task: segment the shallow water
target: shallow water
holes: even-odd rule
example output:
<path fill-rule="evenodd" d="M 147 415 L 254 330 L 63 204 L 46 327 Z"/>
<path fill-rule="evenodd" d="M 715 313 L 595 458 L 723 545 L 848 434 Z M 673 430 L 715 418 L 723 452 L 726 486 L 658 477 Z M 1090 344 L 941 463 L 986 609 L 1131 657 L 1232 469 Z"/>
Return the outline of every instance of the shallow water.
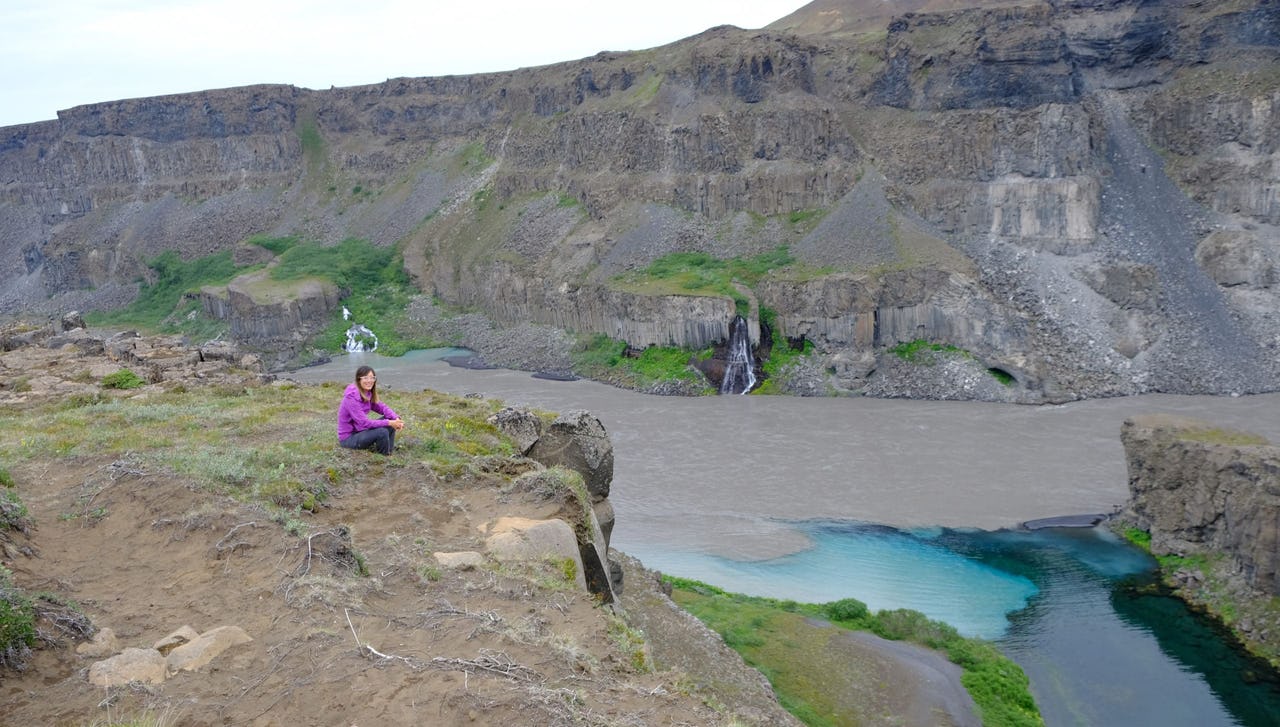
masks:
<path fill-rule="evenodd" d="M 1124 582 L 1150 567 L 1142 555 L 1094 529 L 1029 533 L 1002 531 L 1030 519 L 1112 511 L 1127 498 L 1127 475 L 1118 430 L 1126 417 L 1155 412 L 1182 414 L 1280 439 L 1280 395 L 1221 397 L 1147 396 L 1035 407 L 962 402 L 733 396 L 692 398 L 646 396 L 587 381 L 557 382 L 505 370 L 478 371 L 449 367 L 438 352 L 416 352 L 398 359 L 357 353 L 290 375 L 300 381 L 349 380 L 358 364 L 376 367 L 384 398 L 394 406 L 395 391 L 428 388 L 458 394 L 472 393 L 556 411 L 586 409 L 602 419 L 614 443 L 615 475 L 611 499 L 618 516 L 611 543 L 657 569 L 714 583 L 729 590 L 810 601 L 855 597 L 876 608 L 913 607 L 970 633 L 994 638 L 1026 670 L 1048 725 L 1202 725 L 1273 724 L 1280 705 L 1265 689 L 1239 692 L 1233 666 L 1220 669 L 1222 640 L 1169 599 L 1122 596 Z M 1170 646 L 1172 634 L 1193 634 L 1190 641 L 1211 645 L 1204 670 Z"/>

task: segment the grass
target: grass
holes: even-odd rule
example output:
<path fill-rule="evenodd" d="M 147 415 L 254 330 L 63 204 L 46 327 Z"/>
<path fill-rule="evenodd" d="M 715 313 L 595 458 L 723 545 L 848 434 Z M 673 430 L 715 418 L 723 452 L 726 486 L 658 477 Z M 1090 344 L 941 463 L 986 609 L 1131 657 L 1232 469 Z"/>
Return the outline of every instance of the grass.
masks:
<path fill-rule="evenodd" d="M 196 323 L 190 314 L 199 310 L 198 302 L 187 296 L 206 285 L 225 285 L 243 270 L 234 265 L 230 250 L 186 262 L 175 252 L 170 250 L 163 253 L 148 263 L 150 274 L 141 283 L 138 297 L 129 306 L 109 312 L 97 312 L 86 315 L 87 323 L 99 326 L 135 326 L 149 330 L 168 332 L 188 332 Z"/>
<path fill-rule="evenodd" d="M 31 524 L 29 510 L 11 486 L 0 489 L 0 532 L 7 531 L 14 531 L 25 532 Z"/>
<path fill-rule="evenodd" d="M 733 594 L 700 582 L 667 576 L 666 580 L 672 584 L 674 600 L 720 634 L 727 645 L 739 652 L 749 664 L 761 670 L 770 680 L 782 704 L 808 726 L 856 724 L 863 721 L 857 707 L 844 701 L 838 684 L 833 684 L 829 674 L 847 667 L 827 645 L 831 642 L 830 629 L 813 623 L 813 618 L 824 619 L 843 629 L 870 631 L 886 639 L 910 641 L 940 651 L 963 669 L 962 683 L 976 702 L 983 724 L 992 727 L 1043 725 L 1023 671 L 988 642 L 960 637 L 952 627 L 907 609 L 870 613 L 865 605 L 853 598 L 824 604 L 809 604 Z"/>
<path fill-rule="evenodd" d="M 712 351 L 693 352 L 682 348 L 653 346 L 645 349 L 635 357 L 626 356 L 627 343 L 602 334 L 598 334 L 589 338 L 581 339 L 573 352 L 575 370 L 592 378 L 614 382 L 633 388 L 642 389 L 655 384 L 668 381 L 705 382 L 700 372 L 688 364 L 692 358 L 707 358 Z"/>
<path fill-rule="evenodd" d="M 418 293 L 405 273 L 399 248 L 377 247 L 366 241 L 350 238 L 332 247 L 290 237 L 250 237 L 245 243 L 261 246 L 277 256 L 277 263 L 270 269 L 269 278 L 287 288 L 285 284 L 310 279 L 330 281 L 347 294 L 343 302 L 357 320 L 378 333 L 380 353 L 395 356 L 414 349 L 443 345 L 438 341 L 409 333 L 405 312 L 411 297 Z M 148 263 L 151 273 L 141 286 L 139 296 L 131 305 L 113 312 L 88 314 L 91 325 L 132 327 L 151 332 L 182 333 L 195 340 L 208 340 L 227 330 L 226 323 L 205 317 L 193 295 L 205 286 L 222 286 L 259 266 L 235 266 L 229 251 L 185 262 L 176 253 L 169 250 Z M 335 310 L 329 323 L 312 343 L 327 350 L 339 350 L 345 341 L 345 332 L 350 324 Z"/>
<path fill-rule="evenodd" d="M 125 390 L 139 388 L 147 383 L 134 372 L 126 367 L 122 369 L 107 375 L 102 378 L 100 383 L 104 388 Z"/>
<path fill-rule="evenodd" d="M 789 366 L 812 353 L 815 347 L 811 341 L 803 340 L 800 348 L 794 348 L 784 339 L 776 335 L 768 356 L 764 359 L 762 365 L 765 381 L 751 393 L 755 395 L 766 395 L 779 393 L 774 383 Z M 762 306 L 759 313 L 761 326 L 777 332 L 776 313 L 773 309 Z"/>
<path fill-rule="evenodd" d="M 336 489 L 351 484 L 367 462 L 337 447 L 332 418 L 342 391 L 338 384 L 311 387 L 267 386 L 228 390 L 213 387 L 153 394 L 143 400 L 128 398 L 66 404 L 48 409 L 35 426 L 27 425 L 28 415 L 20 409 L 0 409 L 0 460 L 14 464 L 51 458 L 104 457 L 130 458 L 144 468 L 178 474 L 200 487 L 244 501 L 261 503 L 283 520 L 290 514 L 323 502 Z M 401 467 L 410 462 L 423 463 L 445 479 L 467 473 L 477 457 L 511 454 L 513 445 L 485 420 L 496 410 L 497 402 L 461 399 L 437 393 L 387 391 L 383 395 L 409 424 L 408 434 L 397 442 L 396 454 L 377 461 L 378 466 Z"/>
<path fill-rule="evenodd" d="M 748 300 L 733 283 L 738 282 L 753 288 L 767 273 L 792 265 L 794 258 L 784 245 L 771 251 L 747 258 L 738 257 L 722 260 L 700 252 L 681 252 L 668 254 L 654 261 L 643 270 L 618 276 L 613 283 L 621 288 L 648 294 L 678 294 L 728 297 L 735 300 L 739 313 L 745 315 L 748 311 Z"/>
<path fill-rule="evenodd" d="M 898 344 L 888 349 L 888 352 L 909 363 L 926 365 L 933 362 L 936 354 L 947 354 L 972 357 L 970 353 L 954 345 L 931 342 L 923 339 L 917 339 L 912 341 Z"/>
<path fill-rule="evenodd" d="M 36 642 L 35 609 L 31 599 L 12 583 L 12 572 L 0 565 L 0 670 L 20 667 Z"/>
<path fill-rule="evenodd" d="M 1178 430 L 1178 438 L 1208 444 L 1234 446 L 1264 446 L 1271 443 L 1264 437 L 1251 433 L 1228 429 L 1211 427 L 1207 428 L 1187 428 Z"/>

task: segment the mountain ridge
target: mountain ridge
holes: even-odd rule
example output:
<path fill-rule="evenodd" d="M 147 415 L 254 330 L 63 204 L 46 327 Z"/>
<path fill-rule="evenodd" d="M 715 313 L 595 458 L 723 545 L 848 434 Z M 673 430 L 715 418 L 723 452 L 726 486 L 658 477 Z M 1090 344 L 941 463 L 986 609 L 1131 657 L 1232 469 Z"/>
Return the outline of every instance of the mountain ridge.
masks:
<path fill-rule="evenodd" d="M 493 74 L 412 79 L 324 91 L 258 86 L 75 107 L 52 122 L 0 129 L 0 229 L 8 254 L 0 264 L 0 314 L 73 306 L 91 310 L 126 303 L 148 260 L 171 248 L 190 258 L 230 248 L 256 235 L 293 235 L 331 245 L 351 236 L 401 248 L 418 287 L 447 303 L 482 311 L 498 323 L 541 322 L 585 334 L 631 332 L 627 344 L 702 347 L 727 337 L 734 302 L 660 300 L 619 290 L 614 280 L 674 251 L 744 258 L 784 246 L 834 279 L 810 272 L 780 300 L 754 291 L 753 321 L 761 308 L 777 311 L 775 339 L 811 340 L 817 359 L 799 390 L 1031 402 L 1146 392 L 1233 393 L 1276 390 L 1280 192 L 1269 163 L 1278 134 L 1280 12 L 1268 1 L 1220 4 L 1086 1 L 1016 3 L 900 14 L 867 32 L 783 32 L 778 27 L 809 28 L 832 9 L 857 10 L 866 3 L 815 2 L 757 32 L 722 26 L 666 46 Z M 893 378 L 885 351 L 918 338 L 953 345 L 971 354 L 975 369 L 1005 371 L 1014 385 L 968 391 L 925 370 Z M 1153 228 L 1135 237 L 1141 196 L 1117 206 L 1116 175 L 1135 181 L 1169 178 L 1160 201 L 1181 241 L 1164 253 L 1177 269 L 1142 254 Z M 846 308 L 819 302 L 844 278 Z M 1129 155 L 1108 153 L 1118 134 L 1128 140 Z M 895 278 L 890 272 L 911 269 L 940 273 Z M 909 278 L 951 282 L 902 287 Z M 779 269 L 776 283 L 797 278 Z"/>

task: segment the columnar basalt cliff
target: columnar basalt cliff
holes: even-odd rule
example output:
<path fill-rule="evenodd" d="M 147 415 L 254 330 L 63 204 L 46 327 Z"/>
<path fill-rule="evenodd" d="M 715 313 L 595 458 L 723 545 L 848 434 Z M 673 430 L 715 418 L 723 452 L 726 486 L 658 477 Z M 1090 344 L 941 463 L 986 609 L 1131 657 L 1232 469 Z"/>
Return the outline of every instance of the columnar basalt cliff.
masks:
<path fill-rule="evenodd" d="M 1280 474 L 1280 449 L 1258 436 L 1217 428 L 1206 422 L 1177 417 L 1151 415 L 1127 420 L 1120 432 L 1128 463 L 1130 496 L 1124 515 L 1151 534 L 1151 550 L 1158 555 L 1183 555 L 1225 553 L 1234 572 L 1238 572 L 1253 589 L 1271 596 L 1280 595 Z"/>
<path fill-rule="evenodd" d="M 735 301 L 622 284 L 619 277 L 674 251 L 743 258 L 786 246 L 796 263 L 770 272 L 750 293 L 753 326 L 768 308 L 777 340 L 804 338 L 815 343 L 814 366 L 834 391 L 856 391 L 891 365 L 850 374 L 838 362 L 878 356 L 895 344 L 921 338 L 967 350 L 979 368 L 1001 369 L 1014 377 L 993 396 L 1024 402 L 1157 391 L 1221 393 L 1279 389 L 1280 147 L 1280 8 L 1267 0 L 1226 4 L 1127 0 L 976 0 L 942 13 L 923 2 L 884 4 L 867 0 L 817 0 L 759 31 L 720 27 L 658 49 L 596 56 L 539 68 L 464 77 L 397 79 L 369 86 L 315 91 L 286 86 L 259 86 L 87 105 L 60 112 L 58 120 L 0 130 L 0 314 L 114 307 L 130 300 L 149 260 L 169 249 L 191 259 L 235 247 L 254 235 L 294 236 L 327 244 L 354 237 L 403 250 L 406 268 L 423 291 L 449 303 L 479 309 L 499 323 L 537 322 L 647 345 L 706 346 L 727 337 Z M 245 344 L 292 323 L 270 313 L 244 314 L 237 334 Z M 309 323 L 324 323 L 340 303 L 326 296 Z M 899 392 L 928 397 L 928 386 Z"/>

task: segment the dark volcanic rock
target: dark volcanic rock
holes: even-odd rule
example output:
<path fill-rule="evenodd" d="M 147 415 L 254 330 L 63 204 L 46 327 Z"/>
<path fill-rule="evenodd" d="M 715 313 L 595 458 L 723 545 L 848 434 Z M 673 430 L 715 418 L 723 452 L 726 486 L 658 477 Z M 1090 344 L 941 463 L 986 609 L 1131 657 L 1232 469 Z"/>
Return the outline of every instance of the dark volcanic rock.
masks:
<path fill-rule="evenodd" d="M 1125 421 L 1121 434 L 1129 469 L 1130 498 L 1125 515 L 1151 533 L 1151 549 L 1156 554 L 1226 553 L 1251 587 L 1271 595 L 1280 595 L 1280 449 L 1253 435 L 1217 428 L 1205 422 L 1167 416 L 1145 416 Z"/>

